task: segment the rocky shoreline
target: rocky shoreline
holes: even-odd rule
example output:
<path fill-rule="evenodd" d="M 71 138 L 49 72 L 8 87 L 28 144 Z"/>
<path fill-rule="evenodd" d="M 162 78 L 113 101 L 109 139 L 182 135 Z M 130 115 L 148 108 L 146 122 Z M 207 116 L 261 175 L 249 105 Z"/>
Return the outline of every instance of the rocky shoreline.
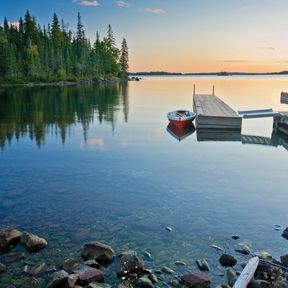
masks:
<path fill-rule="evenodd" d="M 93 288 L 107 288 L 116 287 L 105 282 L 105 276 L 103 270 L 111 265 L 116 263 L 114 272 L 120 281 L 116 288 L 126 288 L 130 287 L 141 288 L 179 287 L 204 288 L 214 287 L 221 288 L 228 288 L 233 286 L 241 272 L 246 265 L 250 257 L 258 256 L 260 260 L 254 276 L 247 287 L 252 288 L 288 288 L 288 255 L 281 256 L 279 261 L 267 252 L 253 252 L 247 244 L 241 242 L 239 235 L 232 235 L 231 239 L 235 242 L 233 246 L 234 254 L 229 254 L 221 247 L 213 243 L 209 245 L 209 249 L 213 249 L 219 253 L 219 258 L 215 260 L 220 264 L 217 272 L 210 268 L 209 261 L 203 258 L 195 259 L 199 271 L 190 272 L 187 263 L 179 260 L 174 263 L 176 268 L 164 266 L 157 270 L 153 270 L 145 267 L 145 261 L 134 251 L 126 251 L 117 255 L 112 247 L 99 241 L 93 241 L 85 244 L 82 248 L 79 258 L 68 258 L 63 260 L 61 264 L 48 267 L 45 261 L 32 266 L 29 262 L 29 254 L 39 252 L 49 244 L 45 239 L 31 233 L 20 231 L 14 228 L 0 229 L 0 253 L 5 261 L 0 264 L 0 287 L 18 288 L 34 288 L 38 287 L 54 288 L 61 287 L 78 288 L 82 287 Z M 15 261 L 23 262 L 23 277 L 17 280 L 8 278 L 6 284 L 1 281 L 10 263 L 9 259 Z M 212 272 L 221 278 L 222 284 L 215 285 L 207 273 Z M 20 244 L 28 254 L 19 252 L 10 252 Z M 288 227 L 282 232 L 282 237 L 288 240 Z M 154 257 L 146 250 L 143 255 L 148 260 Z M 188 268 L 182 273 L 175 271 L 179 267 Z M 174 232 L 170 227 L 165 227 L 167 232 Z M 246 256 L 244 261 L 242 255 Z"/>
<path fill-rule="evenodd" d="M 53 86 L 57 86 L 62 87 L 76 85 L 84 85 L 103 84 L 114 84 L 123 82 L 127 82 L 127 79 L 122 79 L 117 77 L 113 77 L 111 78 L 95 80 L 89 80 L 69 81 L 61 81 L 48 83 L 42 82 L 30 82 L 18 84 L 10 83 L 4 84 L 0 84 L 0 87 L 38 87 Z"/>

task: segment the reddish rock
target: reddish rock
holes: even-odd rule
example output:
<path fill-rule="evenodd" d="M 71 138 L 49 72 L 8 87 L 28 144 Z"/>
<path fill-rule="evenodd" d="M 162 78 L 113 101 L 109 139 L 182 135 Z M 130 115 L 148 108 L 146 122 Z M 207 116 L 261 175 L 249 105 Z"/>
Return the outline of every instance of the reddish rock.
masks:
<path fill-rule="evenodd" d="M 186 285 L 190 287 L 197 288 L 209 288 L 211 283 L 209 277 L 204 274 L 200 273 L 190 273 L 192 274 L 187 274 L 180 277 L 182 282 Z"/>
<path fill-rule="evenodd" d="M 82 285 L 87 285 L 92 282 L 96 281 L 97 282 L 103 282 L 104 280 L 104 275 L 102 271 L 98 269 L 94 268 L 84 265 L 80 264 L 76 264 L 73 269 L 73 273 L 78 274 L 79 278 L 79 284 Z"/>
<path fill-rule="evenodd" d="M 144 265 L 144 264 L 143 260 L 138 257 L 136 252 L 134 251 L 129 251 L 124 253 L 120 260 L 119 267 L 118 265 L 117 272 L 118 276 L 122 276 L 127 274 L 136 273 L 143 271 Z"/>
<path fill-rule="evenodd" d="M 8 228 L 10 229 L 6 229 L 0 230 L 0 254 L 3 254 L 8 252 L 13 248 L 20 242 L 20 238 L 22 234 L 21 232 L 16 229 L 12 228 Z"/>
<path fill-rule="evenodd" d="M 96 260 L 98 263 L 103 264 L 107 264 L 113 261 L 114 258 L 116 254 L 115 253 L 113 249 L 109 246 L 104 244 L 97 241 L 95 241 L 84 245 L 81 255 L 84 260 Z"/>

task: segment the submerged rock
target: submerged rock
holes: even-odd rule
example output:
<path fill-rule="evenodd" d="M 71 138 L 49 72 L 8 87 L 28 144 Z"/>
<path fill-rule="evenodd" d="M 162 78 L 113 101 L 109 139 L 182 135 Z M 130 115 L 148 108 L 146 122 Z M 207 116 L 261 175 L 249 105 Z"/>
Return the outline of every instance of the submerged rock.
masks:
<path fill-rule="evenodd" d="M 104 280 L 104 275 L 102 271 L 98 269 L 94 268 L 81 264 L 76 264 L 73 269 L 73 272 L 79 276 L 79 284 L 82 285 L 87 285 L 92 282 L 103 282 Z"/>
<path fill-rule="evenodd" d="M 200 259 L 196 260 L 196 263 L 198 267 L 201 271 L 209 271 L 209 265 L 206 259 Z"/>
<path fill-rule="evenodd" d="M 175 265 L 180 266 L 184 266 L 187 264 L 183 261 L 179 261 L 179 260 L 175 262 Z"/>
<path fill-rule="evenodd" d="M 0 273 L 4 272 L 6 268 L 6 266 L 4 264 L 0 263 Z"/>
<path fill-rule="evenodd" d="M 148 275 L 149 281 L 150 279 L 152 283 L 158 283 L 158 279 L 156 275 L 152 273 Z"/>
<path fill-rule="evenodd" d="M 95 241 L 84 245 L 81 255 L 84 260 L 96 260 L 98 263 L 103 264 L 108 264 L 112 262 L 116 254 L 111 246 L 107 245 L 97 241 Z"/>
<path fill-rule="evenodd" d="M 281 261 L 281 262 L 284 266 L 288 268 L 288 255 L 284 255 L 280 257 Z"/>
<path fill-rule="evenodd" d="M 103 283 L 93 282 L 91 283 L 86 287 L 91 288 L 111 288 L 112 286 L 106 283 Z M 119 286 L 118 284 L 118 288 L 126 288 L 126 286 L 120 284 Z M 119 287 L 120 285 L 124 287 Z"/>
<path fill-rule="evenodd" d="M 280 280 L 282 281 L 277 281 L 274 283 L 272 285 L 273 288 L 288 288 L 288 281 L 286 280 Z"/>
<path fill-rule="evenodd" d="M 172 232 L 174 230 L 170 227 L 168 225 L 165 229 L 169 232 Z"/>
<path fill-rule="evenodd" d="M 250 247 L 249 249 L 248 245 L 240 243 L 236 245 L 235 244 L 235 248 L 234 246 L 235 251 L 243 254 L 246 255 L 250 254 Z"/>
<path fill-rule="evenodd" d="M 224 249 L 219 246 L 214 244 L 210 244 L 209 246 L 214 249 L 218 251 L 224 251 Z"/>
<path fill-rule="evenodd" d="M 270 282 L 263 280 L 251 280 L 249 283 L 249 288 L 270 288 L 271 286 Z"/>
<path fill-rule="evenodd" d="M 261 259 L 265 259 L 269 258 L 272 259 L 272 255 L 269 253 L 265 251 L 263 251 L 255 253 L 255 256 L 257 256 Z"/>
<path fill-rule="evenodd" d="M 281 236 L 287 240 L 288 240 L 288 226 L 283 232 Z"/>
<path fill-rule="evenodd" d="M 236 234 L 235 234 L 230 237 L 234 240 L 236 240 L 240 238 L 237 234 Z"/>
<path fill-rule="evenodd" d="M 228 284 L 232 287 L 235 283 L 237 279 L 237 276 L 235 272 L 232 268 L 228 268 L 227 271 L 227 278 Z"/>
<path fill-rule="evenodd" d="M 140 277 L 142 278 L 136 279 L 133 283 L 133 285 L 140 288 L 153 288 L 153 284 L 152 283 L 149 279 L 145 277 Z"/>
<path fill-rule="evenodd" d="M 62 270 L 56 272 L 52 275 L 52 279 L 51 280 L 46 287 L 47 288 L 58 288 L 65 287 L 66 283 L 67 285 L 68 273 L 66 271 Z"/>
<path fill-rule="evenodd" d="M 134 251 L 129 251 L 124 253 L 123 252 L 122 258 L 121 256 L 120 262 L 117 268 L 117 272 L 118 276 L 123 276 L 127 274 L 136 273 L 138 273 L 142 271 L 144 267 L 144 263 L 143 260 L 138 257 L 136 252 Z"/>
<path fill-rule="evenodd" d="M 75 264 L 79 263 L 79 260 L 75 258 L 69 258 L 64 260 L 63 260 L 60 266 L 61 268 L 65 270 L 69 270 L 72 269 Z"/>
<path fill-rule="evenodd" d="M 19 252 L 12 252 L 8 253 L 3 256 L 6 262 L 13 262 L 21 260 L 25 258 L 26 257 L 25 253 Z"/>
<path fill-rule="evenodd" d="M 198 288 L 209 288 L 211 283 L 211 282 L 210 278 L 206 275 L 201 273 L 189 273 L 191 274 L 182 275 L 180 278 L 183 283 L 189 287 Z"/>
<path fill-rule="evenodd" d="M 67 286 L 70 288 L 74 288 L 76 283 L 77 282 L 79 277 L 78 274 L 72 274 L 68 276 L 67 281 Z"/>
<path fill-rule="evenodd" d="M 84 262 L 84 265 L 99 269 L 100 268 L 100 264 L 95 260 L 88 260 Z"/>
<path fill-rule="evenodd" d="M 37 252 L 41 250 L 47 246 L 47 241 L 43 238 L 41 238 L 36 235 L 30 233 L 24 232 L 21 236 L 21 244 L 25 247 L 28 252 Z"/>
<path fill-rule="evenodd" d="M 232 267 L 236 265 L 237 263 L 237 261 L 235 257 L 231 255 L 228 254 L 224 254 L 220 256 L 219 261 L 220 264 L 225 267 Z"/>
<path fill-rule="evenodd" d="M 166 266 L 165 266 L 160 270 L 163 272 L 167 274 L 173 274 L 176 272 L 170 268 Z"/>
<path fill-rule="evenodd" d="M 0 230 L 0 254 L 3 254 L 8 252 L 13 248 L 20 242 L 20 238 L 22 234 L 21 232 L 16 229 L 12 228 L 8 228 L 10 229 L 6 229 Z"/>

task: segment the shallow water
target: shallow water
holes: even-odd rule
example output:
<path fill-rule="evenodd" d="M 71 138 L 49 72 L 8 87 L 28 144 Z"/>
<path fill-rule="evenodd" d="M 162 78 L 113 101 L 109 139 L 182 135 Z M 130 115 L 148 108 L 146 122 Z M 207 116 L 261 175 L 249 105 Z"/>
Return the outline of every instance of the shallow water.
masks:
<path fill-rule="evenodd" d="M 180 108 L 192 109 L 193 84 L 196 84 L 196 92 L 209 93 L 215 84 L 215 94 L 236 110 L 270 108 L 281 111 L 288 110 L 288 105 L 280 104 L 280 92 L 287 90 L 288 76 L 190 77 L 147 77 L 139 82 L 130 82 L 126 85 L 23 88 L 0 88 L 0 181 L 0 228 L 12 226 L 35 233 L 47 239 L 49 244 L 42 252 L 25 257 L 34 263 L 45 262 L 49 265 L 59 265 L 64 258 L 79 257 L 83 244 L 90 240 L 100 240 L 110 245 L 119 253 L 129 249 L 135 250 L 143 257 L 148 268 L 158 269 L 166 265 L 174 269 L 178 274 L 196 270 L 195 259 L 206 258 L 210 264 L 213 286 L 226 281 L 217 275 L 219 253 L 208 246 L 212 243 L 222 246 L 226 251 L 232 253 L 235 242 L 229 237 L 235 233 L 240 235 L 240 240 L 248 244 L 254 252 L 265 250 L 277 257 L 287 253 L 288 243 L 281 235 L 281 231 L 274 231 L 274 224 L 287 227 L 288 211 L 287 207 L 288 199 L 286 180 L 288 164 L 287 138 L 272 133 L 273 119 L 243 120 L 242 137 L 236 135 L 236 141 L 228 141 L 231 135 L 209 135 L 193 133 L 180 142 L 167 132 L 166 112 Z M 7 283 L 18 283 L 24 263 L 20 261 L 8 265 L 7 271 L 0 276 L 0 287 L 5 287 Z M 115 267 L 117 263 L 104 269 L 106 282 L 116 283 Z M 177 260 L 184 260 L 188 265 L 184 268 L 178 268 L 173 264 Z M 144 251 L 150 251 L 153 259 L 145 259 Z M 171 233 L 165 230 L 166 225 L 174 228 Z M 266 138 L 248 137 L 247 135 L 261 136 Z M 0 262 L 5 262 L 5 258 L 0 255 Z M 15 251 L 22 251 L 20 246 Z M 266 145 L 255 144 L 261 142 Z"/>

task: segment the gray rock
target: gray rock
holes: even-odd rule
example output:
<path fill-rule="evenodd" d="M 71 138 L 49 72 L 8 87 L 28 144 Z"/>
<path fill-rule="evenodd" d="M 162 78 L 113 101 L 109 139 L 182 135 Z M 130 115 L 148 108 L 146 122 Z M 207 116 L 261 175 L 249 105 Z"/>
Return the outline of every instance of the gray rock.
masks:
<path fill-rule="evenodd" d="M 152 257 L 151 253 L 147 252 L 149 251 L 144 251 L 144 254 L 146 257 L 151 259 Z"/>
<path fill-rule="evenodd" d="M 33 276 L 37 276 L 39 274 L 44 271 L 44 270 L 47 266 L 45 262 L 38 264 L 34 266 L 30 269 L 29 274 Z"/>
<path fill-rule="evenodd" d="M 288 254 L 284 255 L 280 257 L 281 261 L 282 264 L 286 267 L 288 267 Z"/>
<path fill-rule="evenodd" d="M 219 261 L 222 266 L 227 267 L 232 267 L 236 265 L 237 263 L 237 261 L 235 257 L 231 255 L 227 254 L 224 254 L 220 256 Z"/>
<path fill-rule="evenodd" d="M 169 281 L 169 284 L 172 286 L 177 288 L 182 286 L 180 282 L 179 284 L 179 281 L 175 279 L 173 279 Z"/>
<path fill-rule="evenodd" d="M 88 260 L 84 262 L 84 265 L 99 269 L 100 268 L 100 264 L 95 260 Z"/>
<path fill-rule="evenodd" d="M 232 287 L 235 283 L 237 279 L 237 276 L 235 272 L 232 268 L 228 268 L 226 274 L 227 272 L 227 280 L 228 284 Z"/>
<path fill-rule="evenodd" d="M 272 286 L 272 288 L 288 288 L 288 281 L 286 280 L 281 280 L 283 281 L 278 281 L 273 283 Z"/>
<path fill-rule="evenodd" d="M 189 287 L 198 288 L 209 288 L 211 283 L 211 282 L 210 278 L 206 275 L 201 273 L 189 273 L 191 274 L 186 274 L 181 276 L 180 278 L 183 283 Z"/>
<path fill-rule="evenodd" d="M 112 286 L 106 283 L 102 283 L 95 282 L 91 283 L 88 285 L 88 288 L 112 288 Z M 122 285 L 123 287 L 121 288 L 127 288 L 123 285 Z M 119 285 L 118 286 L 119 288 Z"/>
<path fill-rule="evenodd" d="M 170 227 L 168 225 L 165 229 L 169 232 L 172 232 L 174 230 Z"/>
<path fill-rule="evenodd" d="M 153 288 L 153 284 L 152 283 L 149 279 L 145 277 L 140 277 L 142 278 L 137 279 L 133 282 L 134 286 L 141 288 Z"/>
<path fill-rule="evenodd" d="M 206 259 L 200 259 L 196 260 L 196 263 L 198 267 L 201 271 L 209 271 L 209 265 Z"/>
<path fill-rule="evenodd" d="M 4 272 L 6 268 L 6 266 L 4 264 L 0 263 L 0 273 Z"/>
<path fill-rule="evenodd" d="M 165 266 L 160 270 L 163 272 L 167 274 L 173 274 L 176 272 L 170 268 L 166 266 Z"/>
<path fill-rule="evenodd" d="M 270 253 L 269 253 L 265 251 L 259 251 L 261 252 L 257 252 L 256 251 L 255 256 L 257 256 L 261 259 L 265 259 L 270 258 L 271 260 L 272 256 Z"/>
<path fill-rule="evenodd" d="M 264 280 L 251 280 L 249 283 L 249 288 L 271 288 L 271 286 L 269 282 Z"/>
<path fill-rule="evenodd" d="M 250 254 L 250 247 L 249 249 L 248 245 L 240 243 L 236 245 L 235 246 L 235 251 L 243 254 L 246 255 Z"/>
<path fill-rule="evenodd" d="M 60 266 L 61 268 L 65 270 L 69 270 L 72 269 L 75 264 L 79 263 L 79 260 L 75 258 L 69 258 L 64 260 L 63 260 Z"/>
<path fill-rule="evenodd" d="M 16 229 L 12 228 L 8 228 L 10 229 L 6 229 L 0 230 L 0 254 L 3 254 L 8 252 L 13 248 L 20 242 L 20 238 L 22 234 L 21 232 Z"/>
<path fill-rule="evenodd" d="M 98 269 L 94 268 L 81 264 L 76 264 L 73 269 L 73 273 L 78 274 L 79 276 L 79 284 L 82 285 L 87 285 L 92 282 L 103 282 L 104 280 L 104 276 L 103 272 Z"/>
<path fill-rule="evenodd" d="M 175 265 L 180 266 L 184 266 L 187 264 L 183 261 L 179 261 L 179 260 L 175 262 Z"/>
<path fill-rule="evenodd" d="M 149 281 L 150 279 L 152 283 L 158 283 L 158 279 L 156 275 L 152 273 L 148 275 Z"/>
<path fill-rule="evenodd" d="M 41 238 L 36 235 L 30 233 L 24 232 L 21 236 L 21 243 L 25 248 L 28 252 L 37 252 L 41 250 L 47 246 L 47 241 L 43 238 Z"/>
<path fill-rule="evenodd" d="M 243 269 L 244 269 L 248 262 L 248 260 L 243 260 L 243 262 L 242 260 L 240 264 Z"/>
<path fill-rule="evenodd" d="M 50 281 L 46 287 L 47 288 L 58 288 L 65 287 L 66 283 L 67 285 L 68 273 L 66 271 L 62 270 L 59 271 L 54 273 L 53 273 L 51 281 Z"/>
<path fill-rule="evenodd" d="M 288 240 L 288 226 L 283 232 L 281 236 L 287 240 Z"/>
<path fill-rule="evenodd" d="M 209 246 L 217 251 L 224 251 L 224 249 L 223 248 L 219 246 L 214 244 L 210 244 Z"/>
<path fill-rule="evenodd" d="M 127 274 L 136 273 L 138 273 L 142 271 L 144 267 L 144 264 L 143 260 L 138 257 L 136 252 L 134 251 L 128 251 L 124 253 L 123 252 L 122 258 L 121 256 L 120 262 L 117 268 L 117 272 L 118 276 L 123 276 Z"/>
<path fill-rule="evenodd" d="M 77 283 L 79 277 L 78 274 L 72 274 L 68 276 L 67 281 L 67 286 L 70 288 L 74 288 L 76 284 L 76 281 Z"/>
<path fill-rule="evenodd" d="M 97 241 L 95 241 L 84 245 L 84 247 L 81 255 L 84 260 L 96 260 L 98 263 L 103 264 L 108 264 L 112 262 L 116 254 L 115 253 L 112 247 Z"/>

